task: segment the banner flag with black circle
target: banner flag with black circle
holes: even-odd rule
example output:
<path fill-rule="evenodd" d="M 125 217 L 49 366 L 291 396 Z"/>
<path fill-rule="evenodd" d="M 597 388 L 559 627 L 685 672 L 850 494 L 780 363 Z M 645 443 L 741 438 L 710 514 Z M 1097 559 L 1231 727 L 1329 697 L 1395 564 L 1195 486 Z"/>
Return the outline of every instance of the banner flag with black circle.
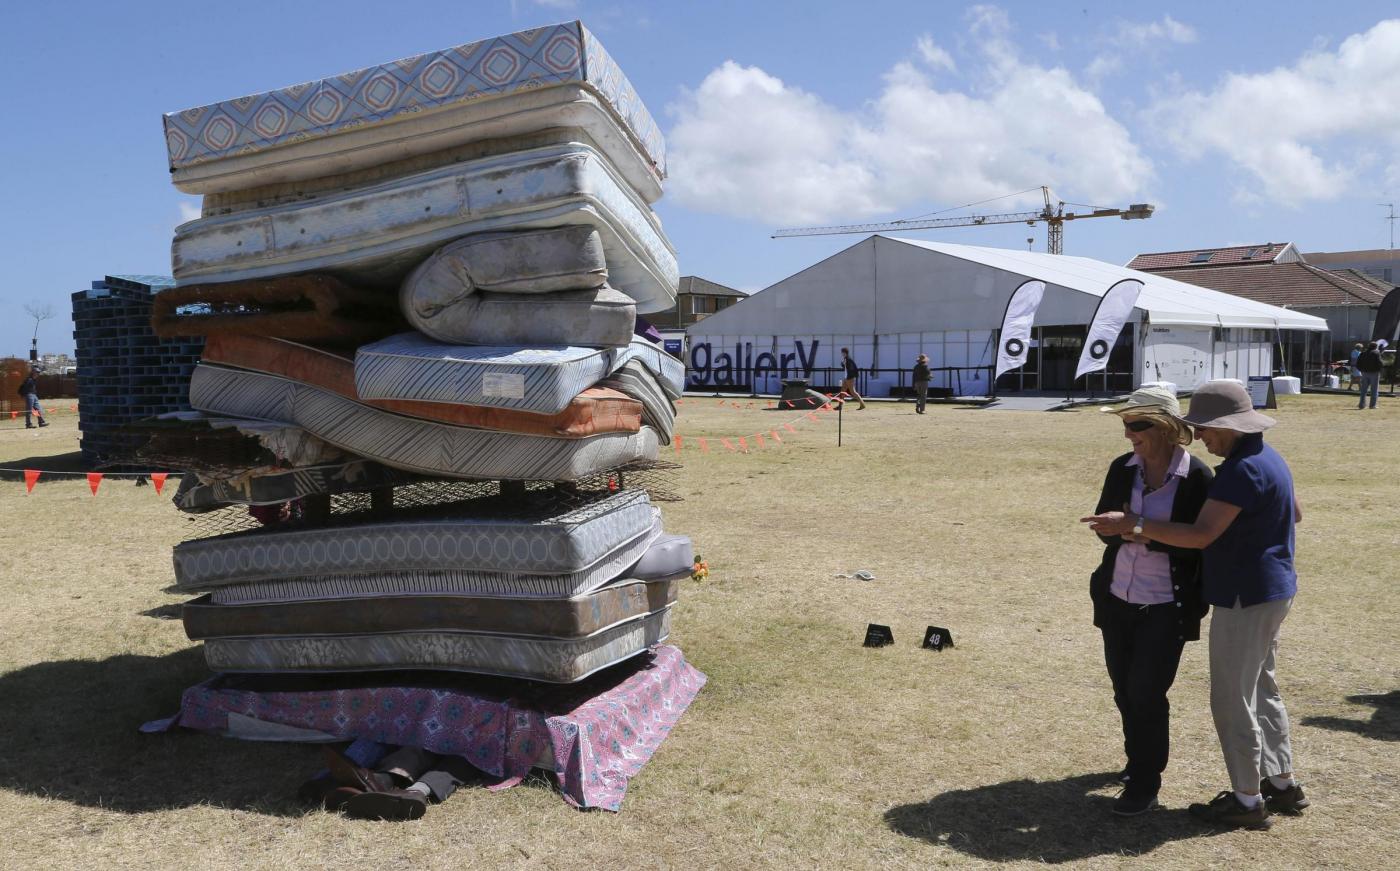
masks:
<path fill-rule="evenodd" d="M 1027 360 L 1032 324 L 1045 289 L 1045 282 L 1032 279 L 1024 282 L 1015 289 L 1008 302 L 1001 329 L 995 377 L 1000 377 L 1003 373 L 1023 366 Z"/>
<path fill-rule="evenodd" d="M 1111 286 L 1101 299 L 1089 327 L 1084 346 L 1075 375 L 1076 379 L 1085 374 L 1105 369 L 1112 349 L 1124 324 L 1135 306 L 1144 283 L 1136 279 L 1124 279 Z"/>

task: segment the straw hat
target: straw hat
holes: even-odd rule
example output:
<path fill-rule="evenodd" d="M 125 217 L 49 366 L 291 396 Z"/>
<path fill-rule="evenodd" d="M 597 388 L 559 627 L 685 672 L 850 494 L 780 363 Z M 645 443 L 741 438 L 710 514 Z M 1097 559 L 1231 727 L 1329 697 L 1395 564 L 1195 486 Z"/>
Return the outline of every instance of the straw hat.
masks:
<path fill-rule="evenodd" d="M 1187 425 L 1227 429 L 1246 434 L 1263 432 L 1276 424 L 1276 420 L 1254 410 L 1250 396 L 1242 384 L 1234 380 L 1215 380 L 1202 385 L 1193 394 L 1189 414 L 1177 418 Z"/>
<path fill-rule="evenodd" d="M 1101 407 L 1101 412 L 1127 416 L 1152 418 L 1163 428 L 1173 433 L 1175 442 L 1184 445 L 1191 444 L 1192 436 L 1190 428 L 1181 421 L 1180 405 L 1173 391 L 1168 388 L 1154 385 L 1140 388 L 1132 393 L 1123 405 L 1116 407 Z"/>

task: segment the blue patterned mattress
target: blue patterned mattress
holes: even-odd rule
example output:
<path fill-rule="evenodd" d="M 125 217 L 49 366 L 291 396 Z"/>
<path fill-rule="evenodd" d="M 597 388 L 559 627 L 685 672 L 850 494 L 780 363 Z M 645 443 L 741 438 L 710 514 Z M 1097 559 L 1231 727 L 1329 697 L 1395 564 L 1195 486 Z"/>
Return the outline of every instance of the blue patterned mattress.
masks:
<path fill-rule="evenodd" d="M 431 52 L 316 81 L 169 114 L 163 117 L 173 182 L 185 193 L 201 194 L 242 189 L 345 172 L 482 139 L 513 136 L 554 127 L 581 126 L 603 146 L 634 188 L 651 202 L 660 197 L 660 180 L 665 174 L 665 146 L 659 128 L 620 69 L 596 38 L 577 21 L 529 30 Z"/>
<path fill-rule="evenodd" d="M 498 517 L 496 503 L 480 503 L 467 517 L 432 513 L 382 521 L 366 521 L 307 527 L 270 527 L 181 542 L 173 549 L 176 584 L 184 590 L 203 590 L 223 585 L 342 574 L 365 575 L 388 572 L 460 570 L 518 575 L 554 575 L 583 572 L 617 557 L 618 551 L 632 545 L 634 562 L 660 533 L 656 511 L 644 491 L 625 490 L 571 509 L 550 509 L 548 505 L 515 518 Z"/>
<path fill-rule="evenodd" d="M 172 246 L 172 269 L 178 285 L 263 278 L 306 272 L 328 272 L 352 285 L 397 288 L 408 273 L 444 244 L 470 234 L 574 225 L 596 227 L 605 252 L 611 284 L 635 301 L 640 312 L 661 311 L 675 305 L 678 280 L 676 256 L 655 215 L 595 149 L 584 143 L 567 143 L 463 162 L 344 191 L 308 202 L 292 202 L 197 219 L 177 226 Z"/>
<path fill-rule="evenodd" d="M 378 635 L 209 639 L 204 642 L 206 660 L 213 670 L 223 672 L 294 673 L 426 669 L 470 672 L 555 683 L 574 683 L 597 671 L 637 655 L 669 637 L 671 606 L 659 610 L 580 639 L 560 639 L 461 632 L 409 632 Z"/>
<path fill-rule="evenodd" d="M 607 433 L 581 438 L 529 435 L 451 425 L 410 417 L 375 408 L 312 385 L 273 375 L 200 363 L 191 377 L 189 400 L 192 407 L 208 413 L 294 424 L 331 444 L 368 459 L 411 472 L 461 478 L 570 481 L 640 460 L 655 459 L 659 448 L 655 432 L 644 426 L 638 433 Z"/>

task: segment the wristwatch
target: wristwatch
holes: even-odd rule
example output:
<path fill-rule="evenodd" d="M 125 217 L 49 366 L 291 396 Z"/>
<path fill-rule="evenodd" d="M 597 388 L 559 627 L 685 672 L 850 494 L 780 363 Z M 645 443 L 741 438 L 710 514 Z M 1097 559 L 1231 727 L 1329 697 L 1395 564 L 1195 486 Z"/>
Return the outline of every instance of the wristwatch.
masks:
<path fill-rule="evenodd" d="M 1144 533 L 1144 518 L 1142 515 L 1138 515 L 1133 527 L 1132 532 L 1134 536 L 1142 536 Z"/>

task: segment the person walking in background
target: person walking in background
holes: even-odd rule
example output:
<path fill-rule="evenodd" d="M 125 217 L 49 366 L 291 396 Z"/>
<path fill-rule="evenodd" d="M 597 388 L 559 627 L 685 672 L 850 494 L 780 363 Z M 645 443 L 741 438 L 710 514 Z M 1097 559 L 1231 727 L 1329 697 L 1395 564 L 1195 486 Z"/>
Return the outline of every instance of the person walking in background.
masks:
<path fill-rule="evenodd" d="M 1190 425 L 1210 453 L 1223 458 L 1208 489 L 1206 502 L 1194 523 L 1159 520 L 1135 511 L 1107 511 L 1084 519 L 1100 536 L 1131 534 L 1169 546 L 1202 549 L 1202 596 L 1213 609 L 1209 640 L 1210 706 L 1232 787 L 1208 802 L 1190 805 L 1191 814 L 1207 822 L 1231 827 L 1268 828 L 1271 813 L 1298 813 L 1311 804 L 1294 778 L 1288 715 L 1275 679 L 1276 657 L 1281 628 L 1298 590 L 1295 563 L 1295 525 L 1302 518 L 1289 465 L 1262 437 L 1276 421 L 1254 410 L 1249 394 L 1238 381 L 1208 381 L 1193 394 L 1190 411 L 1179 420 Z"/>
<path fill-rule="evenodd" d="M 36 428 L 31 416 L 37 414 L 39 428 L 48 426 L 44 416 L 44 412 L 39 400 L 37 389 L 37 370 L 32 370 L 21 384 L 18 391 L 19 395 L 25 399 L 25 418 L 26 428 Z"/>
<path fill-rule="evenodd" d="M 844 347 L 840 349 L 844 374 L 840 389 L 842 394 L 852 397 L 859 402 L 859 410 L 865 410 L 866 406 L 863 399 L 856 389 L 856 382 L 859 372 L 858 366 L 850 355 L 849 350 Z"/>
<path fill-rule="evenodd" d="M 1101 537 L 1105 546 L 1102 561 L 1089 580 L 1094 625 L 1101 629 L 1106 663 L 1122 725 L 1126 765 L 1119 777 L 1126 786 L 1111 809 L 1116 816 L 1137 816 L 1155 808 L 1170 748 L 1168 692 L 1174 682 L 1185 643 L 1199 639 L 1201 620 L 1207 609 L 1200 596 L 1200 550 L 1162 545 L 1131 534 Z M 1144 518 L 1193 522 L 1205 501 L 1212 474 L 1205 464 L 1184 449 L 1192 440 L 1190 428 L 1179 421 L 1180 408 L 1172 389 L 1147 386 L 1134 392 L 1123 407 L 1102 409 L 1117 414 L 1133 450 L 1114 459 L 1109 467 L 1095 511 L 1119 507 Z"/>
<path fill-rule="evenodd" d="M 1376 409 L 1379 392 L 1379 380 L 1383 365 L 1377 343 L 1371 341 L 1355 360 L 1353 366 L 1359 374 L 1360 384 L 1360 391 L 1358 409 L 1366 408 L 1366 402 L 1368 391 L 1370 395 L 1369 408 Z"/>
<path fill-rule="evenodd" d="M 916 404 L 915 412 L 919 414 L 925 414 L 926 403 L 930 378 L 930 371 L 927 355 L 921 353 L 917 356 L 912 375 L 912 380 Z"/>
<path fill-rule="evenodd" d="M 1363 343 L 1356 343 L 1349 356 L 1350 380 L 1350 384 L 1359 384 L 1359 370 L 1357 366 L 1358 359 L 1364 348 Z M 1351 389 L 1349 384 L 1348 389 Z"/>

